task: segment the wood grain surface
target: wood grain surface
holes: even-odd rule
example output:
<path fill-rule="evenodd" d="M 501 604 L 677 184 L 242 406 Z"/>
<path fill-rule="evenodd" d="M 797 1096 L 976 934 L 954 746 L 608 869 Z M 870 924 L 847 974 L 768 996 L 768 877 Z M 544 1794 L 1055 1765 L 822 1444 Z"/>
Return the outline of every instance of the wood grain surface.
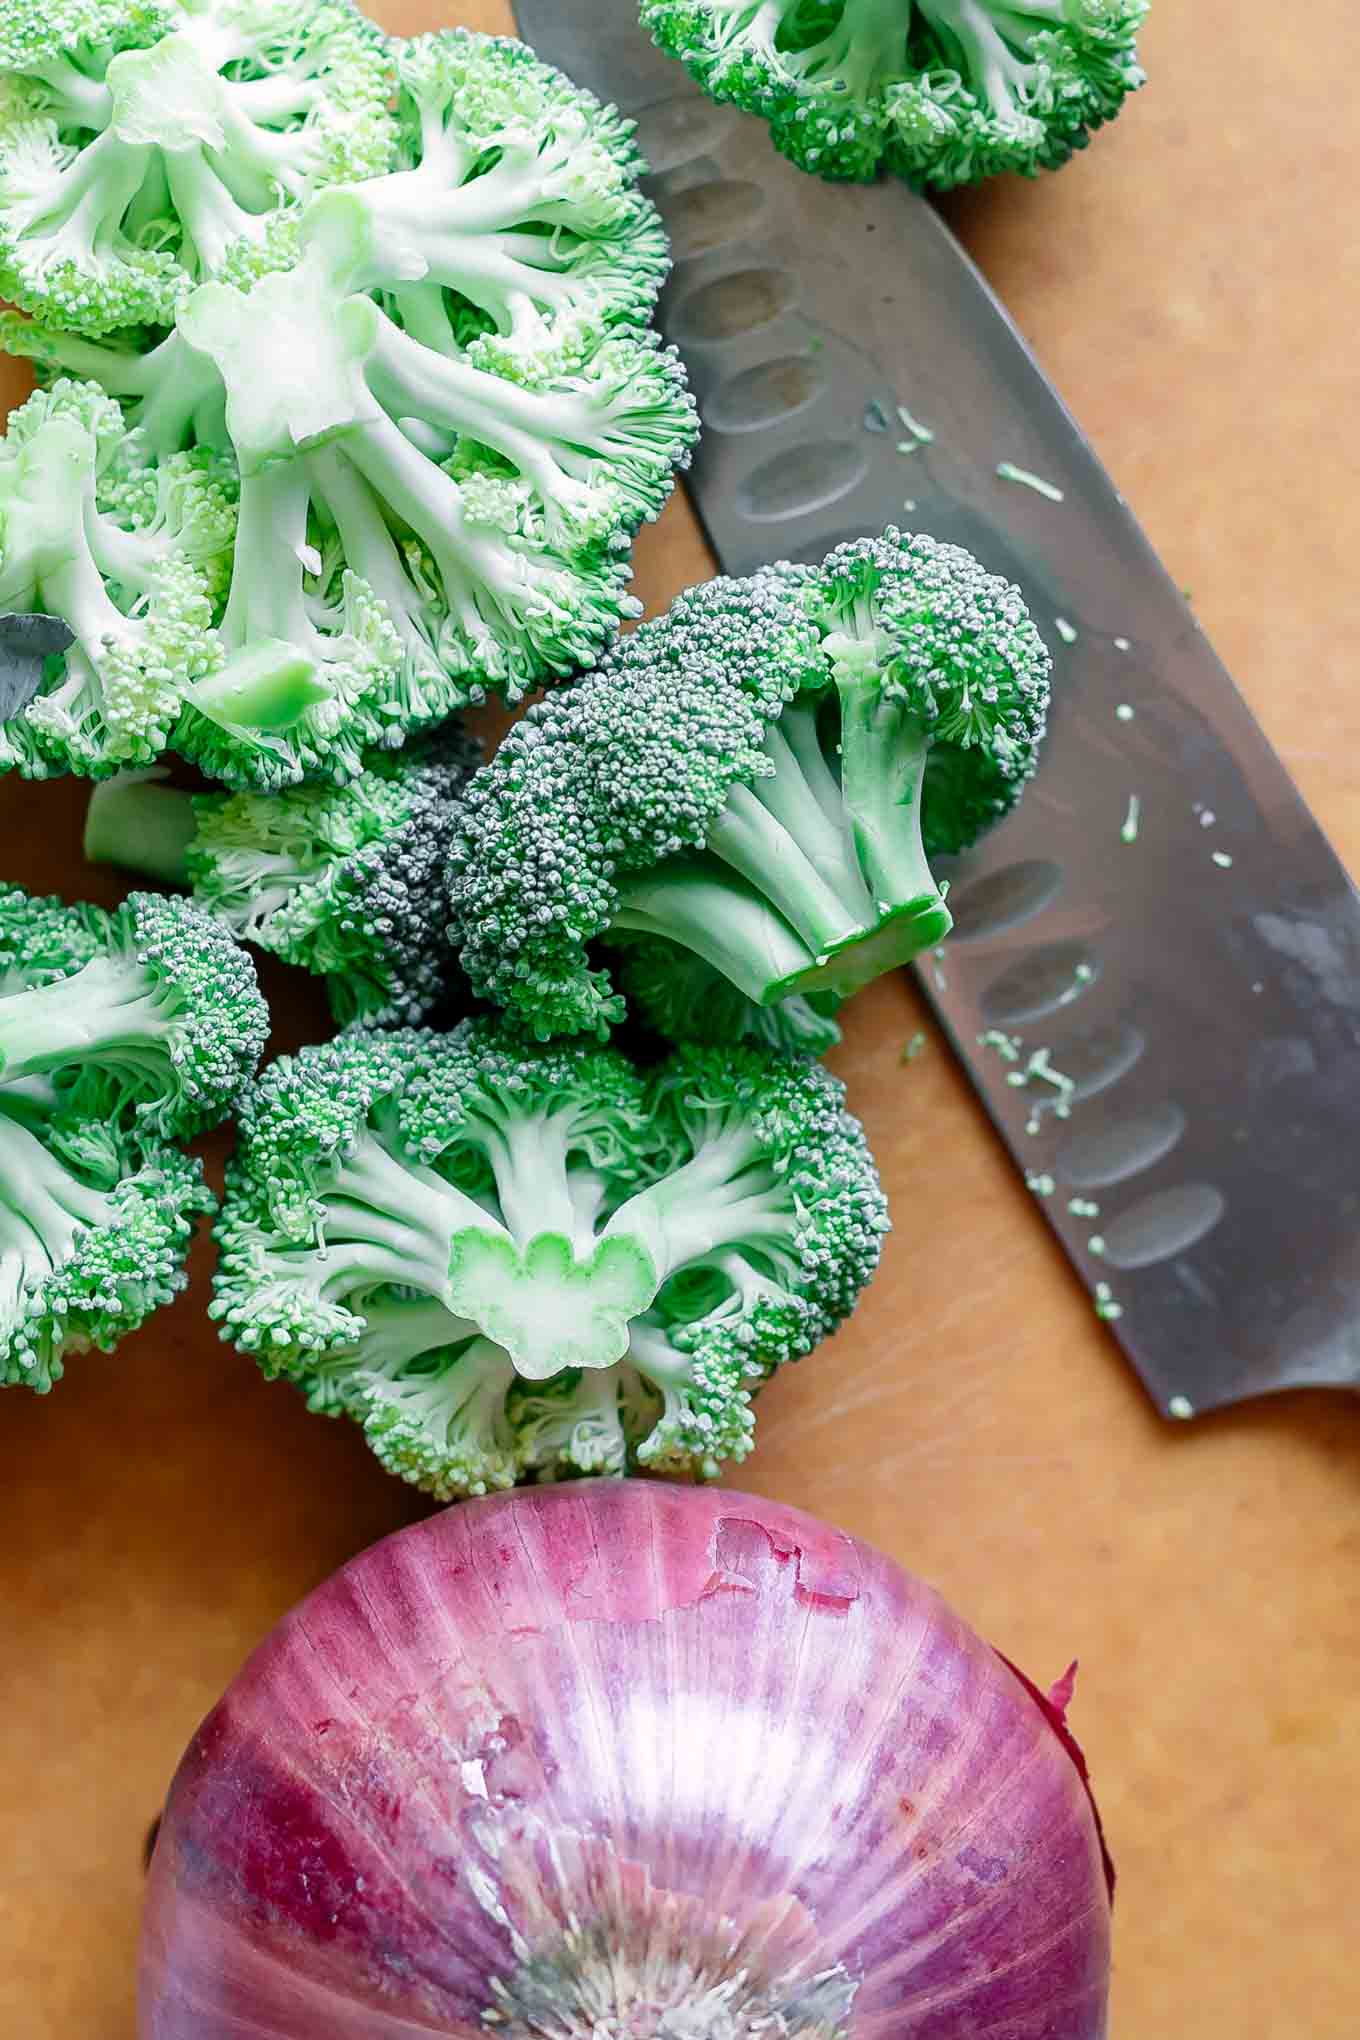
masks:
<path fill-rule="evenodd" d="M 1042 1679 L 1081 1656 L 1075 1723 L 1089 1753 L 1119 1865 L 1114 2030 L 1121 2040 L 1352 2040 L 1360 2030 L 1360 1969 L 1352 1955 L 1360 1840 L 1360 1412 L 1340 1397 L 1295 1395 L 1180 1429 L 1159 1423 L 1101 1329 L 938 1038 L 906 1069 L 900 1048 L 924 1017 L 898 977 L 858 999 L 837 1062 L 878 1151 L 896 1218 L 882 1273 L 849 1329 L 761 1398 L 758 1450 L 739 1483 L 793 1500 L 875 1541 L 935 1581 L 997 1644 Z M 1356 440 L 1360 269 L 1350 208 L 1360 181 L 1360 25 L 1352 1 L 1156 0 L 1144 47 L 1152 83 L 1079 162 L 1037 185 L 993 187 L 950 203 L 950 213 L 1084 425 L 1352 868 L 1360 864 Z M 284 1610 L 350 1553 L 421 1511 L 420 1499 L 382 1474 L 350 1427 L 322 1422 L 217 1341 L 203 1313 L 209 1256 L 200 1243 L 192 1292 L 111 1360 L 84 1359 L 48 1400 L 6 1394 L 0 1414 L 0 2028 L 8 2040 L 130 2040 L 142 1836 L 187 1737 L 252 1645 Z M 44 887 L 110 898 L 107 880 L 79 866 L 80 788 L 0 788 L 0 874 Z M 688 509 L 677 502 L 639 548 L 638 588 L 652 607 L 707 568 Z M 305 981 L 270 977 L 281 1045 L 321 1027 L 322 1006 Z M 502 8 L 473 1 L 437 18 L 503 28 Z M 432 26 L 432 10 L 392 0 L 389 27 Z"/>

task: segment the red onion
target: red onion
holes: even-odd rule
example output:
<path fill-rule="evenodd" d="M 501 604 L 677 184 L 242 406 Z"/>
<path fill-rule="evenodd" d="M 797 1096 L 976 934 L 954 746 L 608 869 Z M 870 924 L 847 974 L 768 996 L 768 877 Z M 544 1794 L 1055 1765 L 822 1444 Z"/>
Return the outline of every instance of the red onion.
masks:
<path fill-rule="evenodd" d="M 397 2040 L 498 2035 L 540 2040 L 1095 2040 L 1105 2033 L 1110 1906 L 1102 1843 L 1079 1756 L 1061 1724 L 1062 1690 L 1045 1702 L 926 1587 L 871 1548 L 788 1507 L 730 1491 L 594 1481 L 470 1501 L 387 1539 L 344 1568 L 280 1624 L 199 1731 L 177 1774 L 152 1866 L 140 1975 L 142 2040 Z"/>

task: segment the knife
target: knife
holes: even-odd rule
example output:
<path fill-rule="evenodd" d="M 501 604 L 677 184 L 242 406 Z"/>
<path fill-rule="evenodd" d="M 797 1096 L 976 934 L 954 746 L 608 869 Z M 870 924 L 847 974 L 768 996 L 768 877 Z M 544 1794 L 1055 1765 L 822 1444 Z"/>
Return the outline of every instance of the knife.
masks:
<path fill-rule="evenodd" d="M 777 157 L 760 121 L 709 101 L 640 28 L 636 0 L 515 0 L 520 33 L 542 56 L 635 119 L 675 258 L 658 321 L 686 361 L 705 427 L 688 488 L 722 570 L 742 575 L 772 557 L 817 560 L 835 543 L 895 523 L 959 543 L 1020 586 L 1055 656 L 1054 700 L 1039 774 L 1016 813 L 948 871 L 955 928 L 945 949 L 915 965 L 926 995 L 1059 1239 L 1161 1413 L 1175 1420 L 1288 1386 L 1360 1384 L 1360 899 L 1135 520 L 983 279 L 929 204 L 893 180 L 866 187 L 825 185 Z"/>

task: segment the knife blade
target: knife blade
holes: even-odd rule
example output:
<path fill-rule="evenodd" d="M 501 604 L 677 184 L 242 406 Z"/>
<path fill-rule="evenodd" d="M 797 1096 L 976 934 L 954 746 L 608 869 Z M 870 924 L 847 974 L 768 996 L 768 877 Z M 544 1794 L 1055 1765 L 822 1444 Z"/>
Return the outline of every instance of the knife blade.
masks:
<path fill-rule="evenodd" d="M 705 428 L 687 486 L 722 569 L 741 575 L 769 558 L 817 559 L 837 541 L 896 523 L 962 544 L 1021 587 L 1055 657 L 1054 702 L 1039 774 L 1017 812 L 949 871 L 955 929 L 945 949 L 915 966 L 924 991 L 1051 1225 L 1160 1412 L 1176 1419 L 1289 1386 L 1360 1384 L 1360 897 L 1150 545 L 988 286 L 930 205 L 894 181 L 854 188 L 821 184 L 776 156 L 759 121 L 712 103 L 644 35 L 634 0 L 515 0 L 521 35 L 545 58 L 635 118 L 675 257 L 658 322 L 686 360 Z"/>

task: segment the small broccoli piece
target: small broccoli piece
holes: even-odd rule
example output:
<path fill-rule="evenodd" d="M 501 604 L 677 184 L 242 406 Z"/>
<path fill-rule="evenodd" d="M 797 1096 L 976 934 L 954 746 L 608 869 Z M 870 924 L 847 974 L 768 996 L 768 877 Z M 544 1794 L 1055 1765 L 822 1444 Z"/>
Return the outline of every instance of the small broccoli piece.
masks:
<path fill-rule="evenodd" d="M 628 122 L 513 40 L 457 29 L 415 38 L 397 46 L 402 142 L 399 170 L 347 193 L 334 211 L 349 254 L 349 288 L 382 291 L 384 304 L 408 333 L 429 347 L 531 382 L 547 361 L 570 362 L 611 327 L 645 325 L 669 262 L 657 210 L 636 190 L 641 164 Z M 316 219 L 328 214 L 324 197 L 311 209 Z"/>
<path fill-rule="evenodd" d="M 315 1409 L 354 1416 L 387 1466 L 440 1498 L 508 1485 L 518 1479 L 655 1466 L 710 1477 L 751 1449 L 751 1395 L 776 1367 L 809 1351 L 844 1318 L 876 1265 L 887 1216 L 871 1157 L 838 1083 L 813 1062 L 746 1049 L 687 1047 L 647 1074 L 611 1048 L 529 1046 L 499 1023 L 472 1020 L 444 1036 L 425 1031 L 345 1037 L 272 1064 L 247 1102 L 219 1229 L 220 1262 L 212 1314 L 267 1373 L 294 1379 Z"/>
<path fill-rule="evenodd" d="M 346 786 L 310 783 L 277 793 L 187 794 L 146 776 L 128 775 L 96 786 L 86 815 L 85 853 L 93 861 L 119 864 L 162 882 L 191 886 L 196 903 L 225 923 L 235 936 L 325 978 L 332 1011 L 343 1027 L 418 1023 L 455 995 L 462 979 L 445 935 L 442 880 L 463 789 L 481 754 L 478 745 L 456 723 L 418 751 L 378 755 Z"/>
<path fill-rule="evenodd" d="M 696 587 L 609 652 L 590 675 L 530 710 L 468 787 L 451 865 L 452 932 L 474 989 L 504 1005 L 538 1036 L 603 1029 L 623 1011 L 605 970 L 592 968 L 588 945 L 601 936 L 617 947 L 644 935 L 693 953 L 756 1005 L 773 1006 L 792 995 L 842 997 L 943 939 L 951 924 L 927 857 L 961 850 L 1013 806 L 1032 770 L 1046 715 L 1050 660 L 1018 593 L 958 548 L 893 531 L 838 547 L 817 570 L 781 565 Z"/>
<path fill-rule="evenodd" d="M 885 165 L 919 188 L 948 189 L 1006 171 L 1030 175 L 1063 164 L 1144 80 L 1134 44 L 1148 9 L 1145 0 L 874 0 L 642 0 L 642 20 L 660 47 L 680 59 L 706 92 L 765 118 L 777 148 L 802 168 L 828 178 L 868 179 Z"/>
<path fill-rule="evenodd" d="M 216 1208 L 202 1181 L 201 1165 L 166 1143 L 142 1140 L 125 1153 L 112 1140 L 95 1140 L 85 1153 L 50 1138 L 53 1122 L 39 1086 L 0 1087 L 0 1387 L 21 1385 L 44 1394 L 63 1376 L 65 1356 L 95 1348 L 107 1352 L 186 1286 L 183 1266 L 196 1215 Z"/>
<path fill-rule="evenodd" d="M 717 1044 L 743 1042 L 787 1053 L 823 1056 L 841 1040 L 841 1031 L 834 1016 L 841 1002 L 835 994 L 791 995 L 773 1006 L 761 1006 L 743 995 L 723 974 L 694 953 L 665 940 L 640 936 L 618 952 L 618 977 L 630 1008 L 661 1036 L 674 1041 L 693 1040 Z"/>
<path fill-rule="evenodd" d="M 388 168 L 394 152 L 393 65 L 384 36 L 341 0 L 52 0 L 5 0 L 0 39 L 0 292 L 54 324 L 93 334 L 141 324 L 169 324 L 186 291 L 261 245 L 274 218 L 325 185 L 365 178 Z"/>
<path fill-rule="evenodd" d="M 170 1138 L 189 1135 L 226 1117 L 263 1053 L 269 1019 L 250 959 L 221 924 L 189 903 L 135 892 L 112 914 L 88 905 L 68 907 L 5 885 L 0 888 L 0 1087 L 42 1077 L 52 1081 L 61 1117 L 90 1125 L 129 1126 L 151 1137 Z M 62 930 L 67 932 L 73 968 L 60 972 Z"/>
<path fill-rule="evenodd" d="M 68 650 L 50 660 L 48 676 L 32 701 L 0 727 L 0 770 L 15 767 L 33 778 L 69 770 L 95 777 L 157 757 L 170 741 L 192 689 L 222 661 L 211 628 L 215 597 L 223 587 L 235 521 L 235 472 L 218 455 L 186 450 L 155 460 L 127 430 L 119 404 L 92 383 L 63 380 L 33 396 L 12 414 L 0 446 L 0 612 L 42 612 L 60 617 L 75 635 Z"/>

